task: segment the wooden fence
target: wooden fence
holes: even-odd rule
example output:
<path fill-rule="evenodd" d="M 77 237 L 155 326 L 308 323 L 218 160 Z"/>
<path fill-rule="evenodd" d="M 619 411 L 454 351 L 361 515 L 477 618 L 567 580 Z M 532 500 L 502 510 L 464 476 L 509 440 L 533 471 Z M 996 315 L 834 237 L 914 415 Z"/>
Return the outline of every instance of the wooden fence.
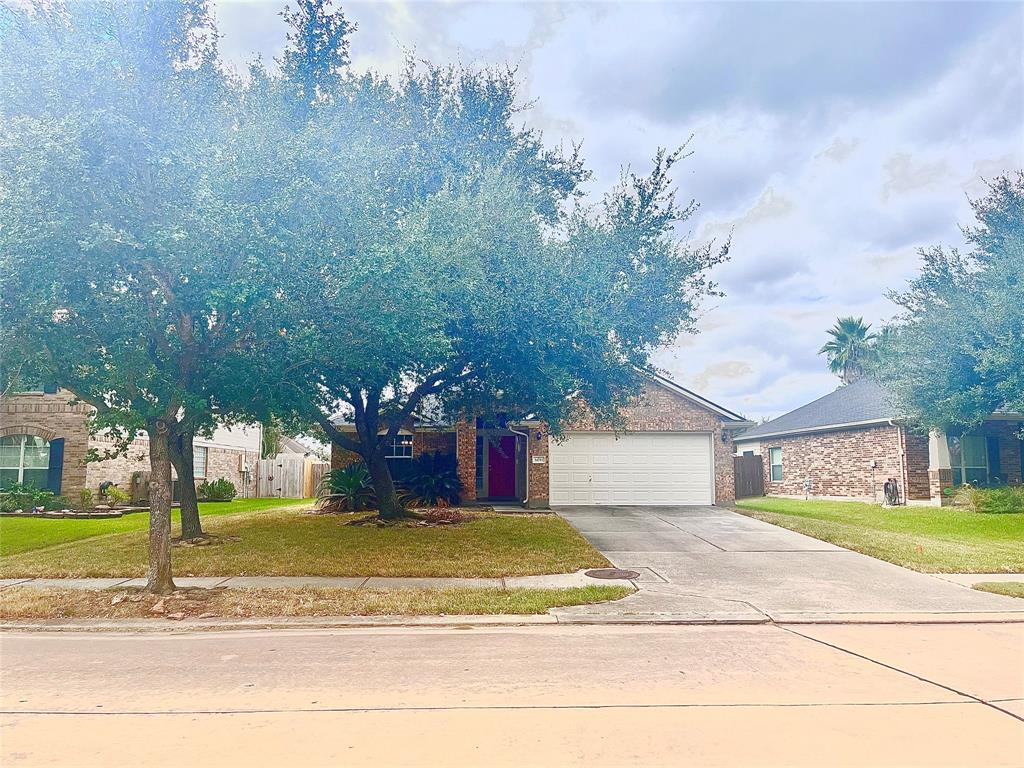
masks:
<path fill-rule="evenodd" d="M 294 459 L 286 458 L 263 459 L 258 462 L 257 473 L 257 496 L 263 498 L 306 498 L 315 496 L 323 475 L 329 468 L 329 464 L 317 462 L 308 462 L 300 455 Z"/>
<path fill-rule="evenodd" d="M 763 463 L 762 457 L 758 455 L 734 456 L 735 495 L 737 499 L 764 495 L 764 486 Z"/>

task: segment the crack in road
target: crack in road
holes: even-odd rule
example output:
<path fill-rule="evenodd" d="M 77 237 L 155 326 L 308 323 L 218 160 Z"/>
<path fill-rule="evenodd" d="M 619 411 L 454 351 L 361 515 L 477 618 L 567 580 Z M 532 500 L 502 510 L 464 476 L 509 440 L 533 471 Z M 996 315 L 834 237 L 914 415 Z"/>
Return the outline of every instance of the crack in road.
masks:
<path fill-rule="evenodd" d="M 823 640 L 801 633 L 790 627 L 774 624 L 776 628 L 844 653 L 869 662 L 928 684 L 944 689 L 960 696 L 968 698 L 1024 723 L 1024 717 L 998 706 L 992 701 L 986 700 L 972 694 L 941 683 L 871 657 Z M 1010 701 L 1016 701 L 1013 699 L 1000 699 L 999 702 Z"/>
<path fill-rule="evenodd" d="M 126 716 L 270 714 L 311 713 L 431 712 L 482 711 L 591 710 L 724 709 L 863 707 L 895 707 L 940 706 L 972 704 L 967 701 L 935 701 L 870 702 L 851 702 L 709 703 L 618 704 L 514 705 L 417 706 L 367 707 L 306 707 L 284 708 L 218 709 L 126 710 L 93 711 L 79 710 L 0 710 L 0 715 L 71 716 Z"/>

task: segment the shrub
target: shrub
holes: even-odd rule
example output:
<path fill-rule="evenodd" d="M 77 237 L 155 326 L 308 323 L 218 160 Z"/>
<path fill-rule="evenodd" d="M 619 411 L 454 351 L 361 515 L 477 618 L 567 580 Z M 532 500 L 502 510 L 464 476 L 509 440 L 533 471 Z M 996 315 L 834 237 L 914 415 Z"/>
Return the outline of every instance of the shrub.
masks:
<path fill-rule="evenodd" d="M 1012 513 L 1024 513 L 1024 487 L 1018 486 L 1005 486 L 990 488 L 983 488 L 966 484 L 956 488 L 952 495 L 954 506 L 960 507 L 973 512 L 993 514 Z"/>
<path fill-rule="evenodd" d="M 463 485 L 457 471 L 457 465 L 453 456 L 439 453 L 423 455 L 408 462 L 408 467 L 399 483 L 402 491 L 403 503 L 413 506 L 429 506 L 434 507 L 458 504 L 463 490 Z"/>
<path fill-rule="evenodd" d="M 201 499 L 208 501 L 229 501 L 235 498 L 237 494 L 237 490 L 234 484 L 225 478 L 218 478 L 212 482 L 204 481 L 198 486 L 198 494 Z"/>
<path fill-rule="evenodd" d="M 342 468 L 332 470 L 324 475 L 317 493 L 319 508 L 324 511 L 337 512 L 352 512 L 364 510 L 372 506 L 375 502 L 373 490 L 371 486 L 369 473 L 364 464 L 357 462 Z"/>
<path fill-rule="evenodd" d="M 125 504 L 130 500 L 130 494 L 115 485 L 112 485 L 107 488 L 106 494 L 107 498 L 111 501 L 112 505 Z"/>
<path fill-rule="evenodd" d="M 79 495 L 80 508 L 83 510 L 91 510 L 95 505 L 92 490 L 88 488 L 84 488 L 80 490 Z"/>
<path fill-rule="evenodd" d="M 62 496 L 57 496 L 51 491 L 47 489 L 41 489 L 30 483 L 11 483 L 0 492 L 0 511 L 11 512 L 18 509 L 27 510 L 40 507 L 48 510 L 61 509 L 70 506 L 68 499 Z"/>

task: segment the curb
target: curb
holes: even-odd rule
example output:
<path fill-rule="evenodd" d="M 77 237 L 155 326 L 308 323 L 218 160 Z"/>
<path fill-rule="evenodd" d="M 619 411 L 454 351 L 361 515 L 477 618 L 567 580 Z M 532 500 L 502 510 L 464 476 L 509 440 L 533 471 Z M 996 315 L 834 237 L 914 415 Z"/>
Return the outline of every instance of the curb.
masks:
<path fill-rule="evenodd" d="M 64 622 L 59 620 L 29 621 L 0 621 L 0 632 L 51 633 L 187 634 L 240 631 L 417 628 L 446 629 L 503 628 L 546 626 L 754 626 L 762 625 L 791 626 L 826 625 L 895 625 L 1024 624 L 1024 612 L 1006 613 L 916 614 L 787 614 L 773 617 L 719 616 L 679 614 L 600 616 L 543 614 L 527 615 L 374 616 L 269 618 L 261 619 L 188 619 L 174 621 L 163 618 L 111 620 L 83 620 Z"/>

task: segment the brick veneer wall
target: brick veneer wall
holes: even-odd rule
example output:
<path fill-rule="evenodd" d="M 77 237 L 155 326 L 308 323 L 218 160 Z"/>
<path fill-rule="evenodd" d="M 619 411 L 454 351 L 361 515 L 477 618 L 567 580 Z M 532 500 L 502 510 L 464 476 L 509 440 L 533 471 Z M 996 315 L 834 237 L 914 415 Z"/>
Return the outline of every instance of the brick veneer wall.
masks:
<path fill-rule="evenodd" d="M 1009 484 L 1022 484 L 1021 459 L 1022 444 L 1020 438 L 1021 423 L 1009 421 L 990 421 L 985 424 L 981 431 L 986 437 L 996 437 L 999 442 L 1001 473 L 1005 475 Z"/>
<path fill-rule="evenodd" d="M 462 501 L 471 502 L 477 500 L 476 485 L 476 439 L 477 433 L 475 421 L 466 420 L 457 424 L 455 432 L 457 469 L 463 486 Z"/>
<path fill-rule="evenodd" d="M 901 479 L 901 487 L 905 487 L 903 464 L 901 453 L 901 427 L 882 425 L 761 440 L 761 446 L 765 475 L 765 491 L 767 495 L 805 495 L 804 480 L 811 480 L 810 496 L 830 496 L 883 501 L 883 485 L 889 477 Z M 783 481 L 772 481 L 770 474 L 770 449 L 782 447 Z M 872 470 L 871 461 L 878 463 Z"/>
<path fill-rule="evenodd" d="M 931 484 L 928 470 L 929 466 L 929 440 L 928 436 L 904 428 L 904 444 L 906 455 L 906 476 L 904 492 L 908 500 L 927 500 L 931 498 Z"/>
<path fill-rule="evenodd" d="M 695 431 L 712 433 L 712 442 L 714 450 L 715 503 L 728 504 L 735 500 L 735 489 L 732 433 L 723 429 L 722 417 L 690 400 L 656 384 L 645 383 L 642 393 L 633 403 L 622 410 L 622 425 L 626 431 Z M 585 411 L 565 426 L 565 430 L 582 430 L 613 431 L 610 427 L 595 425 L 593 417 Z"/>
<path fill-rule="evenodd" d="M 257 489 L 257 463 L 260 457 L 259 452 L 221 447 L 207 446 L 208 450 L 206 479 L 211 481 L 221 478 L 225 478 L 234 484 L 239 497 L 244 498 L 255 497 Z M 241 467 L 242 462 L 248 465 L 250 471 L 246 474 L 242 474 Z M 203 481 L 199 478 L 197 485 Z"/>
<path fill-rule="evenodd" d="M 44 394 L 40 392 L 21 393 L 0 399 L 0 435 L 30 434 L 49 440 L 64 438 L 64 455 L 61 476 L 61 493 L 74 498 L 86 484 L 86 467 L 84 463 L 89 446 L 89 437 L 87 424 L 90 407 L 81 403 L 73 405 L 74 396 L 62 390 L 55 394 Z"/>
<path fill-rule="evenodd" d="M 452 431 L 425 430 L 413 434 L 413 457 L 417 457 L 427 453 L 439 452 L 445 454 L 456 453 L 456 433 Z M 363 459 L 358 454 L 348 450 L 335 443 L 331 444 L 331 469 L 342 468 Z"/>
<path fill-rule="evenodd" d="M 259 452 L 215 446 L 205 446 L 207 450 L 206 478 L 196 478 L 197 486 L 205 480 L 227 479 L 235 485 L 239 498 L 255 497 L 257 483 L 256 470 Z M 137 472 L 146 472 L 150 471 L 148 438 L 138 438 L 131 443 L 125 454 L 98 462 L 90 463 L 87 467 L 87 486 L 96 491 L 103 482 L 111 482 L 126 491 L 131 491 L 133 475 Z M 113 443 L 100 434 L 90 439 L 90 446 L 96 448 L 100 454 L 114 449 Z M 244 462 L 251 469 L 247 474 L 242 474 L 241 467 Z M 172 477 L 176 476 L 172 467 Z"/>

